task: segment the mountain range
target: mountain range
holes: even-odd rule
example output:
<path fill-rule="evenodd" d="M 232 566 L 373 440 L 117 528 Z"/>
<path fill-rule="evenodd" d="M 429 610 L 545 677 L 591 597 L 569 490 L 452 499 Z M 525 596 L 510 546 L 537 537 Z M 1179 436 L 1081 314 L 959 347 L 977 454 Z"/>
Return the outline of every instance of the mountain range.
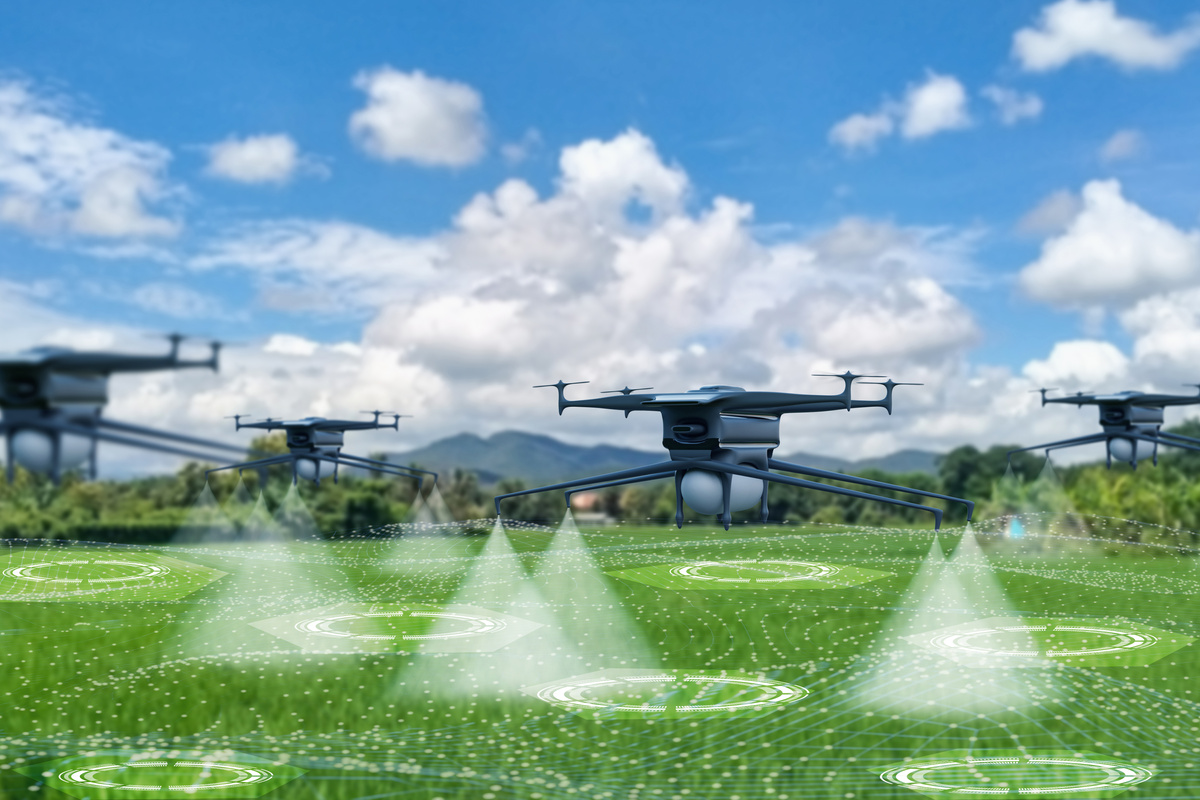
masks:
<path fill-rule="evenodd" d="M 580 446 L 562 442 L 549 436 L 517 431 L 502 431 L 485 438 L 471 433 L 457 434 L 410 451 L 386 453 L 384 459 L 393 463 L 413 465 L 447 474 L 457 468 L 475 472 L 481 484 L 490 485 L 504 478 L 518 478 L 531 485 L 544 484 L 639 466 L 667 459 L 666 451 L 646 451 L 608 445 Z M 854 473 L 873 468 L 893 473 L 920 472 L 934 474 L 940 453 L 908 448 L 883 457 L 853 461 L 828 456 L 795 452 L 781 459 L 821 469 Z"/>

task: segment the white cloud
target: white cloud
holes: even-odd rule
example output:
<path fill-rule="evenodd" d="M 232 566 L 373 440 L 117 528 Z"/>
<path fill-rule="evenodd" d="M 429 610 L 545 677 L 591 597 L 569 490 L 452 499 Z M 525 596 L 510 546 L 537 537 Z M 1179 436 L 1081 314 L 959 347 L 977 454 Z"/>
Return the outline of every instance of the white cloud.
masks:
<path fill-rule="evenodd" d="M 300 336 L 288 334 L 273 334 L 263 347 L 263 353 L 306 357 L 314 355 L 321 347 L 318 343 Z"/>
<path fill-rule="evenodd" d="M 909 85 L 902 101 L 885 100 L 877 110 L 871 113 L 857 113 L 840 121 L 831 128 L 828 135 L 830 142 L 841 147 L 847 152 L 874 150 L 880 140 L 896 132 L 907 139 L 921 139 L 943 132 L 969 127 L 972 123 L 968 108 L 968 96 L 962 85 L 955 77 L 927 71 L 926 79 L 922 83 Z"/>
<path fill-rule="evenodd" d="M 982 95 L 995 104 L 997 111 L 1002 123 L 1006 125 L 1013 125 L 1024 119 L 1033 119 L 1039 117 L 1045 105 L 1039 96 L 1033 93 L 1023 93 L 1013 89 L 996 85 L 988 85 L 981 90 Z"/>
<path fill-rule="evenodd" d="M 242 138 L 230 137 L 207 148 L 209 159 L 207 171 L 212 176 L 232 181 L 252 184 L 273 183 L 280 184 L 290 181 L 303 164 L 298 145 L 291 137 L 285 134 L 265 134 Z"/>
<path fill-rule="evenodd" d="M 385 66 L 374 70 L 361 72 L 354 78 L 354 86 L 368 94 L 367 105 L 350 116 L 349 130 L 354 141 L 371 156 L 387 161 L 407 160 L 426 166 L 466 166 L 479 160 L 485 152 L 487 132 L 481 95 L 474 89 L 463 83 L 428 76 L 419 70 L 407 73 Z"/>
<path fill-rule="evenodd" d="M 555 189 L 543 196 L 523 180 L 511 179 L 467 202 L 447 230 L 423 239 L 401 239 L 343 223 L 292 221 L 254 226 L 213 245 L 201 263 L 208 268 L 245 269 L 287 288 L 324 300 L 344 296 L 373 316 L 343 371 L 324 345 L 286 365 L 288 385 L 267 374 L 237 379 L 286 406 L 270 413 L 309 413 L 309 406 L 351 397 L 349 408 L 392 407 L 420 415 L 413 423 L 422 442 L 468 429 L 484 433 L 514 427 L 578 439 L 600 439 L 653 448 L 654 422 L 636 415 L 622 426 L 604 414 L 553 416 L 552 398 L 527 387 L 558 378 L 592 378 L 602 390 L 627 383 L 682 389 L 716 381 L 795 391 L 835 391 L 835 386 L 807 377 L 810 372 L 850 367 L 931 382 L 905 399 L 915 414 L 934 413 L 937 403 L 925 404 L 979 333 L 971 314 L 944 285 L 970 272 L 971 236 L 851 218 L 818 234 L 767 243 L 758 239 L 750 205 L 720 196 L 702 208 L 690 209 L 691 186 L 684 169 L 664 159 L 650 139 L 632 129 L 608 140 L 589 140 L 563 150 Z M 912 442 L 892 429 L 886 415 L 865 414 L 815 431 L 808 425 L 788 447 L 818 446 L 854 430 L 875 448 Z M 246 412 L 254 394 L 222 378 L 234 400 L 213 402 L 213 413 Z"/>
<path fill-rule="evenodd" d="M 352 313 L 360 309 L 376 307 L 390 300 L 394 293 L 403 293 L 432 282 L 440 248 L 435 242 L 397 237 L 345 222 L 318 222 L 307 220 L 281 220 L 244 226 L 209 244 L 208 248 L 189 262 L 193 268 L 205 270 L 223 267 L 236 267 L 256 273 L 263 279 L 266 304 L 278 308 L 333 310 L 340 308 Z"/>
<path fill-rule="evenodd" d="M 158 144 L 133 140 L 117 132 L 73 119 L 64 102 L 36 95 L 25 82 L 0 82 L 0 221 L 45 236 L 68 233 L 107 238 L 172 236 L 181 229 L 178 221 L 152 214 L 146 206 L 160 201 L 177 191 L 164 180 L 170 153 Z"/>
<path fill-rule="evenodd" d="M 1200 45 L 1200 18 L 1194 16 L 1178 29 L 1169 33 L 1160 33 L 1148 22 L 1118 15 L 1115 3 L 1108 0 L 1060 0 L 1043 8 L 1035 27 L 1020 29 L 1013 37 L 1013 54 L 1025 70 L 1040 72 L 1058 69 L 1076 59 L 1090 56 L 1107 59 L 1127 69 L 1171 69 L 1179 65 L 1188 53 Z"/>
<path fill-rule="evenodd" d="M 1045 241 L 1038 259 L 1024 268 L 1019 277 L 1022 288 L 1035 299 L 1072 307 L 1106 304 L 1123 305 L 1166 290 L 1188 286 L 1200 281 L 1200 230 L 1182 231 L 1165 221 L 1157 218 L 1124 198 L 1118 180 L 1090 181 L 1082 190 L 1082 209 L 1062 234 Z"/>
<path fill-rule="evenodd" d="M 967 94 L 961 83 L 954 76 L 942 75 L 929 71 L 923 83 L 909 86 L 904 100 L 900 130 L 902 135 L 908 139 L 924 138 L 941 132 L 962 129 L 970 126 L 971 121 L 967 108 Z"/>
<path fill-rule="evenodd" d="M 660 215 L 677 211 L 684 198 L 689 180 L 681 168 L 664 164 L 651 140 L 636 130 L 629 130 L 611 140 L 589 139 L 576 146 L 564 148 L 560 159 L 561 187 L 564 193 L 580 199 L 589 206 L 604 215 L 620 211 L 631 201 L 641 203 Z"/>
<path fill-rule="evenodd" d="M 875 148 L 879 140 L 890 135 L 895 130 L 895 123 L 890 113 L 882 110 L 871 114 L 856 113 L 834 125 L 828 133 L 829 141 L 849 151 L 864 150 L 869 151 Z"/>
<path fill-rule="evenodd" d="M 528 128 L 519 140 L 503 144 L 500 149 L 502 157 L 511 165 L 516 165 L 522 163 L 543 146 L 543 140 L 540 132 L 535 128 Z"/>
<path fill-rule="evenodd" d="M 1132 129 L 1123 129 L 1113 134 L 1100 148 L 1099 155 L 1102 162 L 1109 163 L 1130 158 L 1138 154 L 1142 149 L 1145 139 L 1139 131 Z"/>
<path fill-rule="evenodd" d="M 1025 234 L 1040 235 L 1057 234 L 1066 228 L 1080 212 L 1082 204 L 1078 196 L 1069 190 L 1061 189 L 1049 194 L 1021 218 L 1017 225 L 1018 230 Z"/>
<path fill-rule="evenodd" d="M 1091 339 L 1058 342 L 1054 345 L 1049 356 L 1043 360 L 1031 360 L 1023 368 L 1024 375 L 1039 386 L 1049 388 L 1054 387 L 1078 391 L 1105 391 L 1107 386 L 1126 378 L 1130 365 L 1129 359 L 1110 342 Z"/>
<path fill-rule="evenodd" d="M 122 293 L 121 297 L 142 308 L 179 319 L 216 319 L 228 316 L 224 304 L 216 298 L 179 283 L 153 282 L 139 286 L 127 293 Z"/>

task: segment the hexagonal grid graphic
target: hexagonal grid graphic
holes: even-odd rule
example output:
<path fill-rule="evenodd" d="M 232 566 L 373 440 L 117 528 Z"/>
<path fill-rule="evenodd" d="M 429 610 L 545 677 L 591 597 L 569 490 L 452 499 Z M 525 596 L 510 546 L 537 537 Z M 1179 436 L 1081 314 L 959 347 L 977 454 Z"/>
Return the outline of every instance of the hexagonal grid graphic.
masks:
<path fill-rule="evenodd" d="M 536 622 L 486 609 L 467 605 L 368 604 L 345 604 L 313 609 L 250 623 L 255 627 L 310 652 L 433 653 L 479 653 L 496 651 L 542 626 Z"/>
<path fill-rule="evenodd" d="M 804 687 L 746 673 L 714 670 L 645 670 L 607 669 L 522 688 L 524 693 L 568 710 L 604 718 L 712 718 L 727 719 L 731 716 L 769 712 L 803 700 L 810 692 Z"/>
<path fill-rule="evenodd" d="M 1044 665 L 1048 661 L 1089 667 L 1126 665 L 1139 666 L 1152 663 L 1194 642 L 1193 637 L 1123 620 L 1074 618 L 1024 618 L 994 617 L 903 637 L 909 641 L 963 664 L 974 666 L 1009 666 L 1014 667 Z"/>
<path fill-rule="evenodd" d="M 171 601 L 180 599 L 226 575 L 221 571 L 151 551 L 127 551 L 80 547 L 13 549 L 0 555 L 0 602 L 24 601 L 117 602 L 150 600 Z"/>
<path fill-rule="evenodd" d="M 25 775 L 44 780 L 46 785 L 78 798 L 93 800 L 125 800 L 129 798 L 252 798 L 259 797 L 304 774 L 304 770 L 284 764 L 278 764 L 244 753 L 225 751 L 218 755 L 201 753 L 159 752 L 131 754 L 126 751 L 109 751 L 57 759 L 25 766 L 17 770 Z"/>
<path fill-rule="evenodd" d="M 1024 752 L 1014 751 L 947 751 L 923 758 L 889 766 L 879 775 L 885 783 L 902 786 L 927 796 L 940 797 L 947 795 L 971 796 L 1068 797 L 1106 798 L 1117 795 L 1151 779 L 1156 772 L 1150 767 L 1092 753 L 1059 751 Z"/>
<path fill-rule="evenodd" d="M 669 590 L 758 590 L 823 589 L 852 587 L 892 575 L 890 573 L 852 566 L 784 559 L 733 559 L 729 560 L 704 560 L 689 562 L 653 565 L 609 572 L 611 576 Z"/>

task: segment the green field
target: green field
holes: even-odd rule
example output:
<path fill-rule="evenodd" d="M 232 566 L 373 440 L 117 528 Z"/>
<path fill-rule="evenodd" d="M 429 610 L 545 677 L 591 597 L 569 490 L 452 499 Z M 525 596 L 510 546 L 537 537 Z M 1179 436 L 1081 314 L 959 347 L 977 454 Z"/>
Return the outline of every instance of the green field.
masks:
<path fill-rule="evenodd" d="M 974 532 L 850 528 L 836 525 L 655 528 L 620 526 L 583 532 L 526 527 L 482 535 L 434 529 L 321 542 L 194 543 L 150 548 L 9 541 L 0 552 L 0 795 L 7 797 L 414 798 L 865 798 L 966 796 L 1194 798 L 1200 793 L 1200 691 L 1190 682 L 1200 663 L 1200 558 L 1152 544 L 1095 542 L 1080 533 L 1107 520 L 1027 518 L 1022 538 L 1007 537 L 1005 519 L 981 523 Z"/>

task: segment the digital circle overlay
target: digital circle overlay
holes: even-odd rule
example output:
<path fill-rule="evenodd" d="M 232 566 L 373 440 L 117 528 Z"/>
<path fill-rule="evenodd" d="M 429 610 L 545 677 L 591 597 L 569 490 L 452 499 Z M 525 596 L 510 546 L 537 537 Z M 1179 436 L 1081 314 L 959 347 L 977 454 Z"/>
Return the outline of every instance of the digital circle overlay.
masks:
<path fill-rule="evenodd" d="M 1102 655 L 1148 648 L 1158 643 L 1158 637 L 1151 634 L 1112 627 L 1102 626 L 1034 624 L 1030 625 L 1000 625 L 978 628 L 972 631 L 940 634 L 933 636 L 929 642 L 934 648 L 960 650 L 981 655 L 998 655 L 1024 657 L 1064 657 Z M 1013 635 L 1048 634 L 1067 633 L 1080 644 L 1065 648 L 1021 649 L 1008 649 L 987 641 Z M 1100 641 L 1092 643 L 1097 637 Z"/>
<path fill-rule="evenodd" d="M 148 580 L 167 574 L 171 571 L 166 565 L 110 559 L 83 559 L 76 560 L 50 561 L 9 567 L 0 572 L 3 576 L 15 579 L 30 581 L 46 585 L 51 584 L 60 585 L 88 583 L 93 584 L 114 584 Z M 107 577 L 55 577 L 42 574 L 47 568 L 82 567 L 88 565 L 96 565 L 108 567 L 129 567 L 132 574 Z"/>
<path fill-rule="evenodd" d="M 1045 756 L 960 757 L 914 762 L 889 768 L 879 776 L 886 783 L 903 786 L 922 793 L 982 796 L 1043 796 L 1070 797 L 1076 794 L 1123 791 L 1151 779 L 1155 772 L 1144 766 L 1101 757 Z"/>
<path fill-rule="evenodd" d="M 495 617 L 455 611 L 413 610 L 389 610 L 387 611 L 336 614 L 303 620 L 295 624 L 296 630 L 302 633 L 341 639 L 369 641 L 458 639 L 501 632 L 508 626 L 505 620 Z M 400 632 L 389 634 L 356 632 L 354 628 L 356 623 L 378 619 L 399 618 L 430 618 L 450 625 L 449 629 L 423 634 Z"/>
<path fill-rule="evenodd" d="M 702 561 L 670 567 L 670 576 L 719 583 L 783 583 L 792 581 L 819 580 L 833 576 L 841 569 L 836 565 L 786 560 L 729 560 L 725 561 Z"/>
<path fill-rule="evenodd" d="M 63 784 L 109 790 L 176 792 L 187 794 L 212 793 L 263 783 L 271 780 L 276 776 L 265 767 L 223 762 L 180 760 L 150 760 L 124 763 L 94 764 L 83 767 L 64 769 L 56 776 Z M 154 772 L 149 782 L 129 781 L 125 774 L 128 770 Z"/>
<path fill-rule="evenodd" d="M 623 714 L 667 714 L 687 717 L 714 716 L 737 712 L 769 710 L 798 702 L 808 696 L 809 691 L 801 686 L 756 676 L 731 674 L 714 671 L 603 670 L 524 689 L 526 693 L 557 706 L 575 711 Z"/>

